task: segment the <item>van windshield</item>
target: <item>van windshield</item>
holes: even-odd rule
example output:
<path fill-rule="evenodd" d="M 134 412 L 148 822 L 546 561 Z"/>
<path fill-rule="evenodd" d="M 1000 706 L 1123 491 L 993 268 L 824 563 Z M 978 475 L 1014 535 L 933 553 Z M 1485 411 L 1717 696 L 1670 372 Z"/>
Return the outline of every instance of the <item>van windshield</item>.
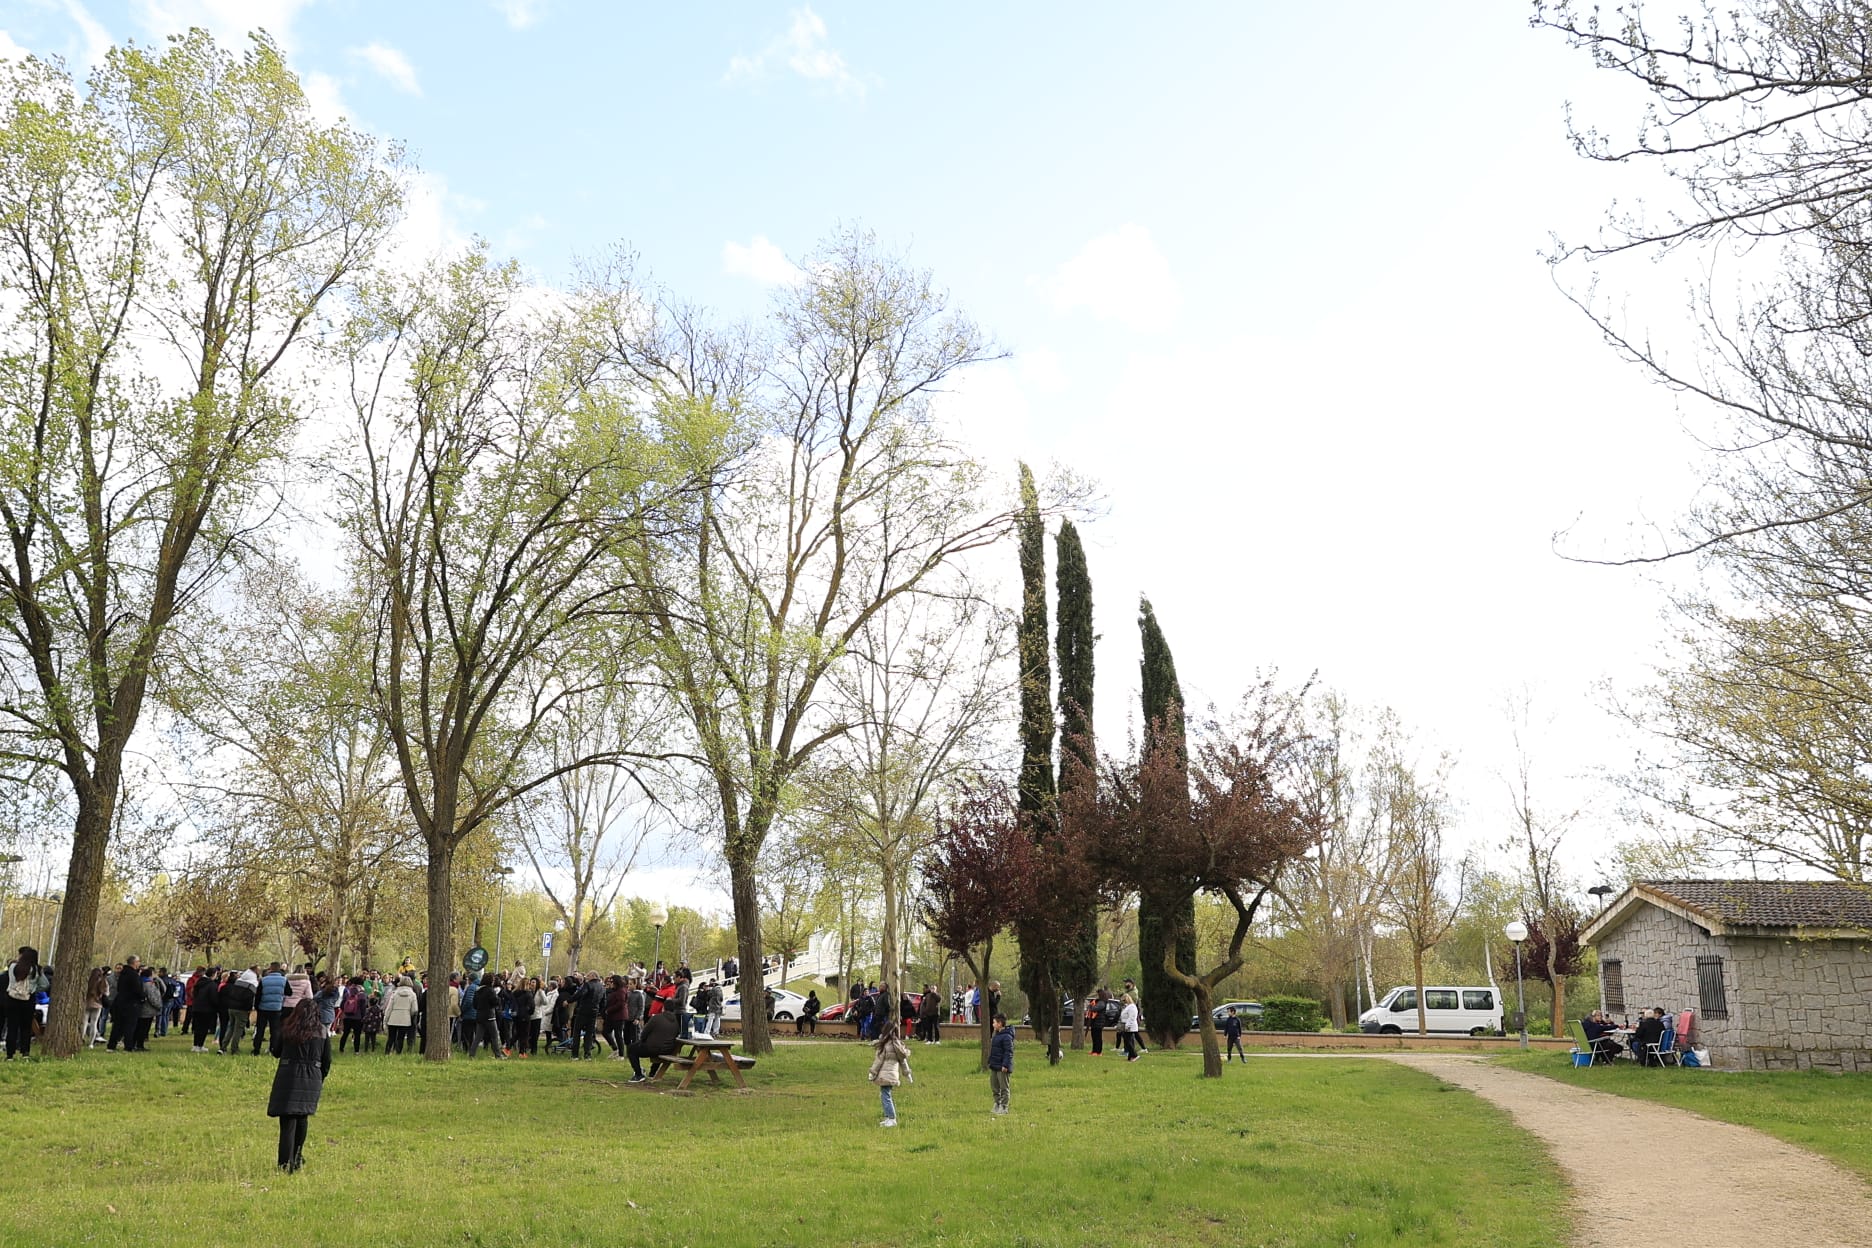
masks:
<path fill-rule="evenodd" d="M 1390 1007 L 1393 1012 L 1416 1010 L 1416 991 L 1412 989 L 1400 989 L 1393 997 L 1390 1002 Z"/>

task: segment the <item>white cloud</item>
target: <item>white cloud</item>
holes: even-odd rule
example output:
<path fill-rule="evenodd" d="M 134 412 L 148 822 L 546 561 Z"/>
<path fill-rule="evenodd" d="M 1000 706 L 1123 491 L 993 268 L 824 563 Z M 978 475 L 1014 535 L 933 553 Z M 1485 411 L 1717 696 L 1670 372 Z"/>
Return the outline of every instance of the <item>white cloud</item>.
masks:
<path fill-rule="evenodd" d="M 101 65 L 114 42 L 109 33 L 88 11 L 78 0 L 66 0 L 65 7 L 67 14 L 78 27 L 83 43 L 83 58 L 88 65 Z"/>
<path fill-rule="evenodd" d="M 291 51 L 294 41 L 293 24 L 298 12 L 312 0 L 135 0 L 134 8 L 139 24 L 153 37 L 160 38 L 198 26 L 207 30 L 226 48 L 237 50 L 245 46 L 247 34 L 255 30 L 265 30 L 282 49 Z"/>
<path fill-rule="evenodd" d="M 495 6 L 505 19 L 511 28 L 518 30 L 527 29 L 539 21 L 547 6 L 547 0 L 495 0 Z"/>
<path fill-rule="evenodd" d="M 422 94 L 415 70 L 405 55 L 393 47 L 374 41 L 366 45 L 347 49 L 347 57 L 361 63 L 403 93 L 414 95 Z"/>
<path fill-rule="evenodd" d="M 731 241 L 725 243 L 722 252 L 723 271 L 729 275 L 746 277 L 764 285 L 793 285 L 798 283 L 802 276 L 801 270 L 790 261 L 782 250 L 764 236 L 757 235 L 746 245 Z"/>
<path fill-rule="evenodd" d="M 1169 265 L 1146 228 L 1130 222 L 1109 233 L 1093 239 L 1040 284 L 1054 306 L 1061 311 L 1084 309 L 1099 319 L 1115 322 L 1136 330 L 1164 329 L 1174 321 L 1182 299 Z"/>
<path fill-rule="evenodd" d="M 0 29 L 0 59 L 22 61 L 28 57 L 29 52 L 15 41 L 11 37 L 4 29 Z"/>
<path fill-rule="evenodd" d="M 301 86 L 314 118 L 323 125 L 330 125 L 351 116 L 343 100 L 341 84 L 329 74 L 313 71 L 301 75 Z"/>
<path fill-rule="evenodd" d="M 867 80 L 853 71 L 838 51 L 829 45 L 827 25 L 809 6 L 792 11 L 789 28 L 754 55 L 737 55 L 732 58 L 722 81 L 729 83 L 762 79 L 775 67 L 782 67 L 802 77 L 830 88 L 835 94 L 861 96 L 867 91 Z"/>

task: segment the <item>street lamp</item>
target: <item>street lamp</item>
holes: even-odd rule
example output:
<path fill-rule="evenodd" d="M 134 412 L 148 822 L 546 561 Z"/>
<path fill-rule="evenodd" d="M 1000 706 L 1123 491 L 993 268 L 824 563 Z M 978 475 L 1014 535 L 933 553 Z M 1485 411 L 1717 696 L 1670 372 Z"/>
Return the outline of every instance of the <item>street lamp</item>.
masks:
<path fill-rule="evenodd" d="M 1605 897 L 1617 891 L 1614 887 L 1606 884 L 1598 884 L 1587 889 L 1588 894 L 1594 897 L 1600 912 L 1604 912 L 1605 904 Z M 1599 997 L 1601 1011 L 1605 1008 L 1605 992 L 1603 976 L 1599 976 L 1599 986 L 1600 990 Z"/>
<path fill-rule="evenodd" d="M 660 902 L 652 907 L 648 916 L 655 929 L 656 937 L 651 969 L 653 973 L 657 964 L 660 960 L 660 940 L 662 927 L 668 922 L 669 915 L 666 907 Z"/>
<path fill-rule="evenodd" d="M 501 877 L 499 887 L 499 899 L 497 903 L 497 933 L 493 964 L 497 973 L 502 969 L 501 952 L 502 923 L 504 912 L 504 892 L 505 878 L 513 874 L 515 869 L 496 866 L 493 873 Z"/>
<path fill-rule="evenodd" d="M 1529 1047 L 1528 1043 L 1521 955 L 1521 945 L 1529 934 L 1529 928 L 1523 923 L 1517 920 L 1507 924 L 1503 932 L 1515 947 L 1517 978 L 1517 1001 L 1521 1048 L 1525 1051 Z"/>

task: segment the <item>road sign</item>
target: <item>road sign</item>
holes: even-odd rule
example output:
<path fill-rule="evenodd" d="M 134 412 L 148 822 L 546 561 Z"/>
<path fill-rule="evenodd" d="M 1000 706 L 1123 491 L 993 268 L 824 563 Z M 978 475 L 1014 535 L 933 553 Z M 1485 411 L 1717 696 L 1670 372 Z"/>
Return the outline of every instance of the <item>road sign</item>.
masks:
<path fill-rule="evenodd" d="M 488 952 L 483 946 L 475 945 L 464 953 L 462 965 L 465 970 L 471 973 L 479 972 L 487 965 L 489 958 Z"/>
<path fill-rule="evenodd" d="M 553 934 L 550 930 L 542 934 L 542 940 L 541 945 L 542 953 L 542 957 L 550 956 L 553 949 Z"/>

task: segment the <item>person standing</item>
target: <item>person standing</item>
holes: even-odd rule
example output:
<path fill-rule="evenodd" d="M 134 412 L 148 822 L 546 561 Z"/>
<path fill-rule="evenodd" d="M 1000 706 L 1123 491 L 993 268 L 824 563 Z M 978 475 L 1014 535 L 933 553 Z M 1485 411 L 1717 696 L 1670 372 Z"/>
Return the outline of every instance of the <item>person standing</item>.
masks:
<path fill-rule="evenodd" d="M 284 1022 L 274 1027 L 269 1051 L 279 1060 L 266 1112 L 279 1120 L 278 1166 L 287 1173 L 296 1173 L 302 1166 L 309 1117 L 316 1113 L 322 1094 L 323 1083 L 331 1068 L 331 1051 L 326 1029 L 319 1025 L 317 1006 L 309 997 L 298 1004 Z"/>
<path fill-rule="evenodd" d="M 879 1038 L 873 1045 L 875 1052 L 868 1079 L 879 1087 L 883 1113 L 882 1128 L 893 1128 L 897 1126 L 893 1090 L 909 1073 L 909 1051 L 902 1039 L 899 1028 L 893 1023 L 886 1023 Z"/>
<path fill-rule="evenodd" d="M 1238 1056 L 1245 1065 L 1246 1059 L 1241 1039 L 1244 1027 L 1235 1007 L 1230 1007 L 1223 1023 L 1223 1030 L 1227 1043 L 1225 1054 L 1225 1063 L 1232 1056 Z"/>
<path fill-rule="evenodd" d="M 220 993 L 223 1022 L 220 1051 L 225 1055 L 236 1055 L 240 1049 L 248 1024 L 248 1016 L 257 998 L 258 978 L 253 969 L 247 968 L 224 984 Z"/>
<path fill-rule="evenodd" d="M 140 982 L 141 999 L 133 1042 L 133 1051 L 142 1052 L 149 1051 L 147 1043 L 153 1027 L 165 1008 L 165 983 L 149 967 L 142 970 Z"/>
<path fill-rule="evenodd" d="M 271 1029 L 277 1029 L 282 1015 L 288 983 L 280 963 L 274 961 L 260 978 L 256 998 L 256 1018 L 252 1056 L 257 1057 L 261 1050 L 263 1037 L 267 1037 Z"/>
<path fill-rule="evenodd" d="M 337 976 L 331 973 L 321 973 L 317 980 L 313 998 L 319 1009 L 320 1023 L 329 1036 L 337 1017 L 337 1013 L 342 1003 L 342 986 Z"/>
<path fill-rule="evenodd" d="M 386 1054 L 402 1054 L 413 1030 L 418 1010 L 418 999 L 416 991 L 407 976 L 402 976 L 385 1000 L 384 1015 L 388 1033 L 386 1044 Z"/>
<path fill-rule="evenodd" d="M 1014 1058 L 1014 1038 L 1004 1015 L 996 1014 L 991 1017 L 994 1030 L 989 1053 L 989 1070 L 994 1101 L 992 1114 L 1005 1115 L 1009 1110 L 1011 1077 Z"/>
<path fill-rule="evenodd" d="M 1118 1027 L 1119 1041 L 1127 1055 L 1126 1062 L 1135 1062 L 1139 1057 L 1137 1036 L 1139 1028 L 1139 1014 L 1136 1004 L 1128 992 L 1121 996 L 1121 1009 Z"/>
<path fill-rule="evenodd" d="M 85 993 L 85 1013 L 82 1037 L 86 1049 L 104 1041 L 105 1003 L 109 995 L 110 979 L 108 969 L 98 966 L 90 972 Z"/>
<path fill-rule="evenodd" d="M 206 1039 L 215 1029 L 220 1011 L 220 995 L 216 977 L 213 973 L 205 973 L 198 977 L 191 992 L 188 1019 L 189 1027 L 192 1033 L 192 1053 L 206 1053 Z"/>
<path fill-rule="evenodd" d="M 15 961 L 6 968 L 4 1001 L 6 1028 L 5 1039 L 6 1061 L 17 1055 L 30 1058 L 34 1027 L 37 1021 L 36 1004 L 37 993 L 49 986 L 49 979 L 40 964 L 36 949 L 30 946 L 20 946 Z"/>
<path fill-rule="evenodd" d="M 116 976 L 111 997 L 111 1028 L 106 1047 L 107 1051 L 116 1051 L 121 1042 L 124 1051 L 130 1051 L 143 997 L 140 973 L 140 961 L 134 954 L 125 960 Z"/>
<path fill-rule="evenodd" d="M 926 984 L 918 1006 L 918 1019 L 923 1041 L 929 1044 L 940 1044 L 940 995 L 934 985 Z"/>
<path fill-rule="evenodd" d="M 473 992 L 480 1040 L 489 1047 L 497 1060 L 505 1060 L 506 1055 L 503 1051 L 498 1027 L 498 990 L 491 979 L 484 978 Z M 473 1049 L 468 1054 L 473 1057 Z"/>
<path fill-rule="evenodd" d="M 1084 1022 L 1091 1035 L 1090 1056 L 1102 1056 L 1103 1048 L 1105 990 L 1101 987 L 1085 1005 Z"/>

